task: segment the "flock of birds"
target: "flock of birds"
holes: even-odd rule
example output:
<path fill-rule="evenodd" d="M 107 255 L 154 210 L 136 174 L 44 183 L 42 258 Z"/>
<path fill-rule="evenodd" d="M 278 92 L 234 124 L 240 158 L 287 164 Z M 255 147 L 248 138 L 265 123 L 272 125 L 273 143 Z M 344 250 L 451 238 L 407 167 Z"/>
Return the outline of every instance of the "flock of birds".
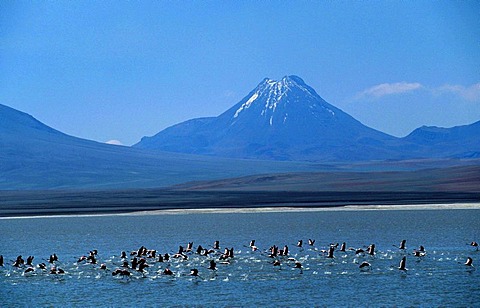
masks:
<path fill-rule="evenodd" d="M 362 248 L 347 248 L 346 243 L 333 243 L 321 248 L 315 247 L 315 240 L 310 239 L 304 244 L 304 240 L 298 240 L 293 253 L 286 244 L 281 248 L 275 245 L 263 250 L 256 246 L 255 240 L 251 240 L 244 253 L 240 250 L 235 251 L 234 248 L 221 248 L 219 241 L 215 241 L 208 249 L 199 244 L 195 249 L 192 241 L 187 243 L 186 248 L 180 245 L 178 251 L 162 254 L 152 249 L 148 249 L 144 246 L 129 252 L 123 251 L 117 256 L 102 260 L 97 250 L 91 250 L 70 263 L 61 261 L 55 253 L 51 255 L 40 263 L 34 264 L 35 256 L 28 256 L 26 260 L 20 255 L 15 259 L 5 262 L 3 255 L 0 255 L 0 269 L 8 271 L 9 275 L 16 273 L 26 277 L 42 275 L 50 275 L 54 277 L 59 277 L 63 275 L 72 275 L 74 271 L 83 271 L 87 268 L 105 276 L 112 276 L 117 278 L 126 279 L 130 277 L 148 277 L 148 275 L 162 275 L 174 277 L 187 276 L 203 279 L 200 270 L 210 272 L 211 277 L 215 277 L 220 266 L 228 266 L 239 261 L 261 263 L 261 268 L 268 267 L 279 270 L 286 266 L 302 275 L 305 267 L 303 262 L 308 262 L 309 256 L 313 255 L 318 258 L 335 262 L 336 255 L 342 254 L 343 257 L 352 256 L 353 263 L 357 264 L 359 271 L 370 271 L 378 252 L 375 244 L 371 244 Z M 406 240 L 402 240 L 396 248 L 395 256 L 400 259 L 397 269 L 403 273 L 407 273 L 407 256 L 411 255 L 419 261 L 428 255 L 423 245 L 409 253 L 406 246 Z M 472 257 L 467 257 L 464 266 L 470 271 L 475 270 Z M 478 251 L 479 247 L 478 243 L 474 241 L 467 244 Z"/>

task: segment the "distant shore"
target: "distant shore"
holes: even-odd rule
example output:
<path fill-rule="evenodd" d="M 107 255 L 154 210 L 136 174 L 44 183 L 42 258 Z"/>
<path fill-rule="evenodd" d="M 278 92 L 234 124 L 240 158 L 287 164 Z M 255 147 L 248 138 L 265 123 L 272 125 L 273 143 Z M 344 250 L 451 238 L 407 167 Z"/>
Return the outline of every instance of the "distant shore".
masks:
<path fill-rule="evenodd" d="M 210 192 L 155 190 L 146 190 L 98 191 L 0 191 L 0 218 L 23 217 L 71 216 L 100 215 L 133 215 L 211 213 L 247 213 L 301 211 L 377 210 L 462 209 L 480 209 L 480 195 L 475 193 L 417 192 L 270 192 L 266 191 L 258 192 Z"/>
<path fill-rule="evenodd" d="M 476 209 L 480 210 L 480 202 L 478 203 L 439 204 L 421 204 L 399 205 L 352 205 L 329 207 L 270 207 L 248 208 L 233 208 L 225 209 L 211 208 L 199 209 L 165 210 L 143 211 L 120 214 L 114 214 L 117 215 L 167 215 L 190 214 L 205 214 L 228 213 L 260 213 L 283 212 L 307 212 L 330 211 L 354 211 L 377 210 L 443 210 L 466 209 Z"/>
<path fill-rule="evenodd" d="M 68 217 L 90 217 L 113 216 L 136 216 L 159 215 L 178 215 L 201 214 L 234 214 L 257 213 L 301 212 L 343 211 L 364 211 L 403 210 L 411 211 L 420 210 L 480 210 L 480 202 L 478 203 L 437 204 L 420 204 L 398 205 L 362 205 L 350 206 L 352 205 L 329 207 L 267 207 L 245 208 L 213 208 L 191 209 L 172 209 L 125 212 L 119 212 L 82 214 L 37 215 L 28 215 L 0 217 L 0 220 L 5 219 L 51 218 Z"/>

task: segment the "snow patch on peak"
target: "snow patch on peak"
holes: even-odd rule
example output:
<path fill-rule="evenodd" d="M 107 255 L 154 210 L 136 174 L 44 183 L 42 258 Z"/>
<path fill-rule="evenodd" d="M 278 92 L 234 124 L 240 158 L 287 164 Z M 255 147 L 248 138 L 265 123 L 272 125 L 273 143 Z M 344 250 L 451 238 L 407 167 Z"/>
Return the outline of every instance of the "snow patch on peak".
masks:
<path fill-rule="evenodd" d="M 285 124 L 284 113 L 285 108 L 287 105 L 288 97 L 291 96 L 292 103 L 299 102 L 299 99 L 313 103 L 314 105 L 317 100 L 321 99 L 312 88 L 305 84 L 303 80 L 299 77 L 293 75 L 289 76 L 285 76 L 280 80 L 274 80 L 266 77 L 257 87 L 252 95 L 243 103 L 241 105 L 235 112 L 233 117 L 234 119 L 238 118 L 241 113 L 253 105 L 261 104 L 264 105 L 253 108 L 258 111 L 261 116 L 267 119 L 270 118 L 270 126 L 275 122 L 273 118 L 275 114 L 281 113 L 279 120 Z M 335 115 L 333 111 L 329 110 L 327 111 L 333 116 Z M 313 110 L 318 106 L 309 107 Z"/>
<path fill-rule="evenodd" d="M 322 107 L 333 116 L 335 116 L 335 112 L 331 110 L 331 109 L 324 106 Z"/>
<path fill-rule="evenodd" d="M 245 109 L 249 108 L 252 103 L 253 102 L 257 99 L 259 95 L 258 92 L 256 92 L 243 104 L 242 105 L 236 112 L 234 116 L 234 118 L 237 118 L 240 113 Z"/>

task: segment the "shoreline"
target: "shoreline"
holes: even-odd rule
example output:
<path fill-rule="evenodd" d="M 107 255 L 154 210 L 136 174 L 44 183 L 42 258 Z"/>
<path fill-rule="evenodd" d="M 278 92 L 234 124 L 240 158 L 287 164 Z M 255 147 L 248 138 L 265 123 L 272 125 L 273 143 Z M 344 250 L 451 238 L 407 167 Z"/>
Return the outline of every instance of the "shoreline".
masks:
<path fill-rule="evenodd" d="M 127 216 L 145 216 L 168 215 L 188 215 L 211 214 L 238 214 L 261 213 L 284 213 L 307 212 L 363 211 L 389 211 L 393 210 L 402 211 L 435 210 L 480 210 L 480 202 L 472 203 L 442 203 L 420 204 L 383 204 L 361 205 L 348 205 L 328 207 L 322 206 L 313 207 L 310 203 L 308 207 L 297 206 L 271 207 L 266 206 L 260 207 L 205 208 L 175 209 L 147 210 L 141 210 L 124 212 L 94 213 L 77 214 L 73 213 L 70 214 L 64 213 L 56 215 L 49 214 L 41 215 L 37 214 L 17 216 L 10 216 L 0 217 L 0 220 L 21 219 L 58 218 L 104 217 Z"/>
<path fill-rule="evenodd" d="M 289 191 L 277 192 L 267 191 L 245 192 L 207 191 L 209 192 L 157 190 L 129 190 L 125 191 L 67 191 L 9 192 L 0 193 L 0 217 L 8 218 L 13 217 L 42 217 L 53 216 L 58 217 L 96 215 L 132 215 L 132 213 L 160 213 L 164 214 L 173 213 L 225 213 L 291 211 L 323 211 L 328 210 L 393 209 L 453 208 L 464 207 L 468 204 L 477 204 L 472 208 L 477 208 L 480 203 L 480 195 L 476 193 L 450 192 L 341 192 L 334 191 L 328 192 L 293 192 Z"/>
<path fill-rule="evenodd" d="M 225 214 L 262 213 L 305 212 L 324 212 L 349 211 L 402 210 L 445 210 L 480 209 L 480 203 L 460 203 L 458 204 L 428 204 L 382 205 L 350 205 L 331 207 L 270 207 L 242 208 L 218 209 L 214 208 L 194 209 L 176 209 L 164 210 L 142 211 L 127 213 L 111 214 L 117 216 L 136 216 L 159 215 L 177 215 L 200 214 Z"/>

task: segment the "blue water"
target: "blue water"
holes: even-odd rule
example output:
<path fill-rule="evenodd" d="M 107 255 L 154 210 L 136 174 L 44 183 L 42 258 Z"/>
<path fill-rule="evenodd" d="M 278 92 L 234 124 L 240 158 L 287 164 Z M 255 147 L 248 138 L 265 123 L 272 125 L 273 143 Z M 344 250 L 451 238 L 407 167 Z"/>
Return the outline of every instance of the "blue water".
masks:
<path fill-rule="evenodd" d="M 480 302 L 480 271 L 463 264 L 469 255 L 480 268 L 480 253 L 466 243 L 480 240 L 480 210 L 419 210 L 411 211 L 361 211 L 211 214 L 200 214 L 9 219 L 0 219 L 0 252 L 5 258 L 5 266 L 0 269 L 0 306 L 163 306 L 350 306 L 478 306 Z M 179 246 L 193 241 L 195 249 L 199 244 L 210 248 L 215 240 L 219 240 L 222 253 L 224 247 L 234 247 L 235 255 L 229 264 L 221 264 L 217 256 L 204 257 L 191 253 L 186 261 L 176 259 L 167 264 L 148 259 L 149 266 L 145 274 L 134 272 L 131 278 L 113 277 L 110 272 L 121 265 L 120 252 L 137 250 L 142 245 L 163 254 L 176 252 Z M 35 256 L 34 265 L 45 261 L 54 252 L 60 257 L 57 266 L 67 271 L 63 276 L 36 269 L 33 275 L 23 275 L 24 269 L 11 267 L 12 260 L 21 254 L 25 260 L 30 254 Z M 374 257 L 357 255 L 352 251 L 342 252 L 335 250 L 335 259 L 328 259 L 322 251 L 328 249 L 329 244 L 347 242 L 347 247 L 364 248 L 372 243 L 376 244 L 377 252 Z M 262 253 L 272 245 L 290 247 L 290 257 L 279 257 L 282 267 L 273 267 L 273 259 Z M 98 265 L 76 263 L 76 259 L 94 249 L 98 249 L 98 261 L 107 265 L 108 271 L 99 270 Z M 428 253 L 422 258 L 413 257 L 412 250 L 424 245 Z M 397 269 L 403 255 L 407 256 L 407 273 Z M 363 272 L 357 266 L 365 260 L 371 263 L 371 270 Z M 168 265 L 176 274 L 172 277 L 159 274 Z M 207 269 L 210 258 L 217 260 L 217 272 Z M 402 239 L 407 239 L 407 251 L 402 251 L 396 247 Z M 200 278 L 189 276 L 191 267 L 199 269 Z M 302 263 L 304 273 L 293 267 L 294 259 Z M 247 246 L 252 239 L 256 240 L 257 251 L 253 251 Z M 298 239 L 304 239 L 304 248 L 295 247 Z M 306 243 L 309 238 L 316 239 L 314 247 Z"/>

